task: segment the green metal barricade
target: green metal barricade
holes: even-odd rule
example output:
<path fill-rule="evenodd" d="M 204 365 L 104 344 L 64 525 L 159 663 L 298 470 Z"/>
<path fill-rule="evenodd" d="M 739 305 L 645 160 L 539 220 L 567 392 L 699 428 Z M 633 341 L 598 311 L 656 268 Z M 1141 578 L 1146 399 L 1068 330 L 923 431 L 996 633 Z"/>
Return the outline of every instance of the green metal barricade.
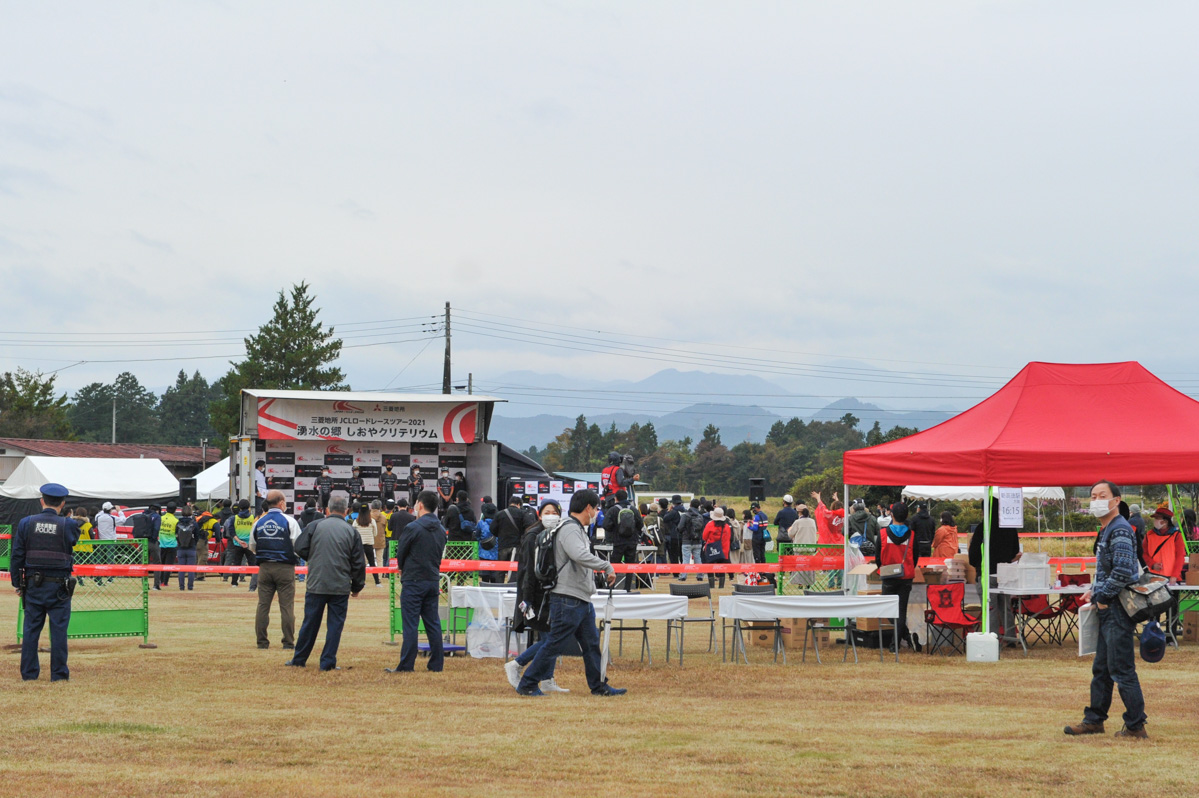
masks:
<path fill-rule="evenodd" d="M 844 580 L 843 569 L 830 570 L 791 572 L 780 572 L 776 581 L 778 595 L 803 595 L 805 591 L 824 592 L 841 591 Z M 777 546 L 780 556 L 798 555 L 803 556 L 812 556 L 823 554 L 841 555 L 844 547 L 838 544 L 818 544 L 782 543 Z"/>
<path fill-rule="evenodd" d="M 470 608 L 449 608 L 449 592 L 451 585 L 478 585 L 480 581 L 479 571 L 473 572 L 462 572 L 442 573 L 440 579 L 440 597 L 439 602 L 442 607 L 443 633 L 456 635 L 465 632 L 474 615 Z M 389 580 L 389 633 L 393 643 L 397 634 L 402 634 L 402 614 L 400 604 L 400 586 L 396 572 L 388 574 Z M 443 553 L 443 559 L 470 560 L 478 560 L 478 543 L 474 541 L 449 541 Z M 396 541 L 390 541 L 389 558 L 394 564 Z M 418 631 L 424 632 L 423 622 Z"/>
<path fill-rule="evenodd" d="M 8 571 L 10 565 L 12 525 L 0 525 L 0 570 Z"/>
<path fill-rule="evenodd" d="M 80 576 L 71 602 L 72 608 L 68 630 L 68 638 L 101 638 L 142 636 L 148 644 L 149 577 L 112 576 Z M 74 549 L 74 565 L 143 565 L 148 563 L 148 550 L 140 539 L 126 540 L 89 540 L 78 543 Z M 17 614 L 17 640 L 21 640 L 23 629 L 23 606 Z"/>

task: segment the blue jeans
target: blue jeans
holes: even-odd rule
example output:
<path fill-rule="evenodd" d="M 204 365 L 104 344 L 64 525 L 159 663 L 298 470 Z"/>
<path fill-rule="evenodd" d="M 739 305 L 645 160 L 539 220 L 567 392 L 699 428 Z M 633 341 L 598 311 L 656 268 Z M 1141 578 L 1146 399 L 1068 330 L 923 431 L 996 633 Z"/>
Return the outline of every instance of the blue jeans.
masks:
<path fill-rule="evenodd" d="M 1084 711 L 1084 720 L 1088 723 L 1103 723 L 1107 718 L 1113 696 L 1113 682 L 1118 686 L 1121 699 L 1125 707 L 1123 716 L 1125 727 L 1134 731 L 1140 729 L 1146 721 L 1143 696 L 1135 668 L 1135 650 L 1134 627 L 1117 598 L 1106 610 L 1099 610 L 1099 635 L 1092 668 L 1091 703 Z"/>
<path fill-rule="evenodd" d="M 342 594 L 327 594 L 307 593 L 305 597 L 304 618 L 297 638 L 293 661 L 299 665 L 304 665 L 312 651 L 326 608 L 328 612 L 328 623 L 325 644 L 322 650 L 319 663 L 321 670 L 327 670 L 336 666 L 338 649 L 347 613 L 349 595 Z"/>
<path fill-rule="evenodd" d="M 534 658 L 539 650 L 544 646 L 547 639 L 545 635 L 541 635 L 538 640 L 515 658 L 515 660 L 519 666 L 524 667 L 528 665 Z"/>
<path fill-rule="evenodd" d="M 576 639 L 582 652 L 588 686 L 594 691 L 604 686 L 600 676 L 601 652 L 594 607 L 590 602 L 559 594 L 550 594 L 550 631 L 544 642 L 536 652 L 531 663 L 522 676 L 519 687 L 523 689 L 533 689 L 542 681 L 553 678 L 557 658 L 570 638 Z"/>
<path fill-rule="evenodd" d="M 180 547 L 177 551 L 177 565 L 196 565 L 196 550 L 193 545 L 192 547 Z M 188 590 L 194 589 L 194 583 L 196 574 L 193 572 L 186 573 Z M 178 575 L 179 590 L 184 590 L 185 573 L 180 571 Z"/>
<path fill-rule="evenodd" d="M 51 659 L 51 681 L 69 679 L 67 631 L 71 609 L 71 600 L 64 585 L 46 582 L 38 588 L 27 582 L 24 597 L 24 617 L 20 669 L 23 680 L 37 680 L 40 674 L 40 665 L 38 654 L 40 635 L 48 618 L 50 627 Z"/>
<path fill-rule="evenodd" d="M 683 542 L 681 545 L 682 556 L 681 561 L 684 564 L 702 564 L 702 543 L 693 543 Z M 703 575 L 697 575 L 697 580 L 702 579 Z M 684 574 L 684 581 L 686 577 Z"/>
<path fill-rule="evenodd" d="M 401 656 L 398 671 L 413 671 L 418 652 L 419 624 L 423 621 L 430 649 L 427 670 L 437 672 L 443 671 L 444 655 L 442 633 L 438 608 L 439 586 L 437 581 L 414 581 L 403 582 L 400 599 L 401 607 L 402 639 Z"/>

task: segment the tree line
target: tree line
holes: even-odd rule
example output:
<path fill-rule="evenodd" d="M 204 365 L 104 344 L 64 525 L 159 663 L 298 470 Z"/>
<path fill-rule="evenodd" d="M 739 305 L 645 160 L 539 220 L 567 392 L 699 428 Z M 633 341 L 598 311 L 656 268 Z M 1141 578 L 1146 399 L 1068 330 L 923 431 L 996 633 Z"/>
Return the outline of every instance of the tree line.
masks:
<path fill-rule="evenodd" d="M 775 422 L 763 443 L 742 442 L 728 448 L 721 440 L 719 428 L 709 423 L 698 442 L 688 438 L 660 442 L 652 423 L 635 423 L 622 432 L 613 424 L 605 431 L 582 415 L 544 448 L 531 447 L 526 453 L 551 472 L 597 471 L 605 467 L 610 451 L 633 455 L 641 479 L 661 491 L 684 491 L 714 495 L 737 495 L 747 493 L 750 478 L 764 478 L 767 494 L 776 496 L 789 492 L 806 497 L 812 490 L 822 489 L 830 496 L 833 479 L 840 483 L 841 456 L 847 451 L 902 438 L 917 432 L 914 428 L 896 427 L 884 432 L 877 421 L 867 432 L 857 428 L 861 420 L 849 413 L 835 421 L 804 421 L 799 418 Z"/>
<path fill-rule="evenodd" d="M 252 386 L 261 389 L 348 390 L 342 371 L 332 364 L 339 357 L 343 342 L 318 317 L 320 312 L 306 283 L 299 283 L 286 292 L 280 290 L 269 321 L 244 340 L 246 355 L 240 362 L 230 362 L 228 372 L 211 384 L 197 371 L 190 376 L 180 369 L 175 382 L 159 396 L 141 384 L 136 375 L 124 371 L 110 383 L 92 382 L 69 396 L 55 389 L 56 375 L 20 369 L 0 375 L 0 437 L 112 442 L 115 410 L 115 440 L 120 443 L 151 443 L 199 446 L 200 439 L 208 439 L 213 447 L 227 452 L 228 438 L 238 431 L 241 389 Z"/>

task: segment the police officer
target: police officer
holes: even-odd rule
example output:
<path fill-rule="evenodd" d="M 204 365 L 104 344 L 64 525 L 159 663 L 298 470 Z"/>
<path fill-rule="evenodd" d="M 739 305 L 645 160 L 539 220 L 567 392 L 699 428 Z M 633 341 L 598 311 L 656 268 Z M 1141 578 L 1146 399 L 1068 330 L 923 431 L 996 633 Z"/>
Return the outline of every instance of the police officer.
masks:
<path fill-rule="evenodd" d="M 385 472 L 379 477 L 379 484 L 380 496 L 385 502 L 389 500 L 394 503 L 395 495 L 395 490 L 399 480 L 398 476 L 393 473 L 393 466 L 391 462 L 388 462 L 385 467 Z"/>
<path fill-rule="evenodd" d="M 69 680 L 67 631 L 75 582 L 72 576 L 73 559 L 72 552 L 80 534 L 76 523 L 62 515 L 68 491 L 63 485 L 48 482 L 40 487 L 42 512 L 20 520 L 12 540 L 10 574 L 12 583 L 23 600 L 24 618 L 20 671 L 23 680 L 37 680 L 40 674 L 38 651 L 41 631 L 48 617 L 50 626 L 51 654 L 51 681 Z"/>
<path fill-rule="evenodd" d="M 352 477 L 346 481 L 346 489 L 349 496 L 349 500 L 350 506 L 356 508 L 362 501 L 362 496 L 364 492 L 364 481 L 361 477 L 361 468 L 358 466 L 353 466 L 352 471 Z"/>

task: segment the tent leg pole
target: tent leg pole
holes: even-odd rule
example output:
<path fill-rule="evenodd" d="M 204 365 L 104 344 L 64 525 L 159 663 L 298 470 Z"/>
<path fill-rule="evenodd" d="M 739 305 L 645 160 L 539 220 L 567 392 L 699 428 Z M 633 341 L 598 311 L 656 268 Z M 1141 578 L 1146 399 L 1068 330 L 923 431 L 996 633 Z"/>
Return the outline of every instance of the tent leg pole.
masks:
<path fill-rule="evenodd" d="M 842 526 L 843 534 L 843 551 L 842 584 L 842 595 L 848 595 L 848 573 L 845 567 L 848 556 L 848 520 L 850 515 L 849 508 L 849 484 L 843 484 L 843 522 Z"/>
<path fill-rule="evenodd" d="M 990 551 L 992 487 L 988 486 L 986 490 L 986 496 L 983 509 L 983 530 L 984 534 L 979 578 L 981 587 L 982 619 L 981 629 L 983 634 L 989 633 L 989 609 L 990 597 L 989 593 L 990 571 Z"/>

